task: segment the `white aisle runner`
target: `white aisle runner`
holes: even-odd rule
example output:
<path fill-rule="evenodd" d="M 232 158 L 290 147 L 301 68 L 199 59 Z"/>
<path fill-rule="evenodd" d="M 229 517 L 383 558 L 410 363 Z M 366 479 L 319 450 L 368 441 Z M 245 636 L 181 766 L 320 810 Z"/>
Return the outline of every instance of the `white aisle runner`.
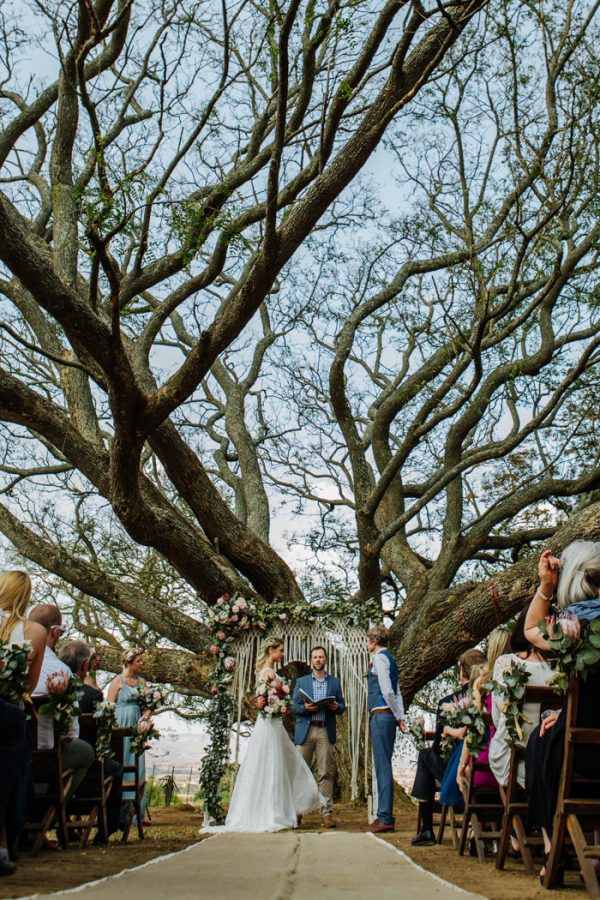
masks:
<path fill-rule="evenodd" d="M 345 898 L 372 898 L 379 900 L 429 900 L 436 898 L 463 900 L 482 900 L 481 896 L 467 892 L 419 868 L 408 857 L 385 842 L 363 834 L 282 832 L 275 834 L 226 834 L 208 839 L 186 850 L 74 890 L 39 897 L 66 897 L 69 893 L 87 900 L 152 900 L 157 897 L 178 900 L 302 900 L 341 900 Z"/>

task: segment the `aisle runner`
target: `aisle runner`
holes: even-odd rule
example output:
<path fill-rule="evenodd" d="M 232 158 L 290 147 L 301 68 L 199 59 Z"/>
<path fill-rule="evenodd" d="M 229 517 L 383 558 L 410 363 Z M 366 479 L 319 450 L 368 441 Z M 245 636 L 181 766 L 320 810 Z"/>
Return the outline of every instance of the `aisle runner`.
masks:
<path fill-rule="evenodd" d="M 42 896 L 51 897 L 74 895 L 74 900 L 148 900 L 171 897 L 175 900 L 317 900 L 340 900 L 344 898 L 374 898 L 382 900 L 430 900 L 437 898 L 464 900 L 483 900 L 480 896 L 466 892 L 420 869 L 403 854 L 384 842 L 367 835 L 340 832 L 332 834 L 282 832 L 277 834 L 226 834 L 211 838 L 185 851 L 167 856 L 155 862 L 71 891 Z"/>

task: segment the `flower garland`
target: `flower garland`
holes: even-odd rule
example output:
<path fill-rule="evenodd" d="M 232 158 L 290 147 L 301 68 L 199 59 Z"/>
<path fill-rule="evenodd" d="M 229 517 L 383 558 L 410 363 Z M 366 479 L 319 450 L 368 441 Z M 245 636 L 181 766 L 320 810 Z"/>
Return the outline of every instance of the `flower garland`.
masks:
<path fill-rule="evenodd" d="M 14 644 L 10 645 L 0 640 L 0 698 L 11 703 L 20 703 L 27 694 L 28 657 L 31 645 L 28 641 L 22 645 Z"/>
<path fill-rule="evenodd" d="M 493 679 L 484 685 L 485 689 L 503 697 L 503 702 L 500 709 L 505 717 L 507 744 L 512 747 L 521 745 L 523 738 L 522 723 L 533 724 L 523 713 L 522 704 L 526 687 L 530 674 L 524 665 L 513 659 L 510 664 L 501 674 L 501 680 L 495 681 Z"/>
<path fill-rule="evenodd" d="M 130 751 L 137 756 L 141 755 L 148 749 L 151 740 L 157 739 L 161 736 L 149 715 L 142 715 L 131 729 L 130 746 Z"/>
<path fill-rule="evenodd" d="M 477 757 L 486 745 L 486 728 L 482 713 L 475 704 L 472 695 L 468 694 L 457 701 L 443 704 L 440 711 L 443 724 L 454 729 L 467 728 L 465 739 L 468 750 L 472 756 Z M 442 759 L 447 760 L 457 745 L 457 739 L 449 736 L 443 736 L 440 747 L 440 755 Z"/>
<path fill-rule="evenodd" d="M 412 714 L 408 715 L 408 734 L 407 736 L 417 753 L 427 748 L 428 744 L 426 737 L 424 716 L 420 713 Z"/>
<path fill-rule="evenodd" d="M 71 727 L 72 721 L 77 716 L 78 704 L 83 692 L 83 681 L 75 675 L 69 676 L 65 671 L 56 671 L 48 676 L 46 686 L 48 698 L 39 708 L 39 712 L 43 714 L 50 714 L 54 721 L 55 734 L 61 739 L 67 736 Z"/>
<path fill-rule="evenodd" d="M 108 701 L 98 701 L 94 708 L 93 717 L 98 720 L 95 747 L 96 756 L 99 761 L 103 761 L 115 755 L 111 745 L 111 739 L 112 731 L 115 726 L 116 717 L 115 716 L 115 703 Z"/>
<path fill-rule="evenodd" d="M 600 620 L 585 621 L 581 623 L 576 615 L 569 615 L 568 611 L 559 618 L 551 615 L 537 624 L 539 629 L 556 655 L 556 672 L 549 683 L 561 693 L 567 693 L 572 673 L 580 673 L 582 678 L 586 680 L 589 672 L 596 668 L 600 662 Z"/>

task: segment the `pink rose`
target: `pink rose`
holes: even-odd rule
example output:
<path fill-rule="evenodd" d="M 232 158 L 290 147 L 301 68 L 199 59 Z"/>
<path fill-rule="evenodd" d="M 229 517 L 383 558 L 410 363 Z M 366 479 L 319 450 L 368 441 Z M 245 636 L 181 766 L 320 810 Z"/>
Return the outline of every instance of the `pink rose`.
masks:
<path fill-rule="evenodd" d="M 239 618 L 240 617 L 236 614 L 235 614 L 230 617 L 230 621 L 233 622 L 238 622 Z"/>
<path fill-rule="evenodd" d="M 581 628 L 577 615 L 569 616 L 568 614 L 563 618 L 559 620 L 560 627 L 564 635 L 576 640 L 580 637 Z"/>
<path fill-rule="evenodd" d="M 259 696 L 254 700 L 254 704 L 258 709 L 264 708 L 265 704 L 265 697 L 263 696 Z"/>
<path fill-rule="evenodd" d="M 61 694 L 67 690 L 70 678 L 65 672 L 57 671 L 49 675 L 47 679 L 47 690 L 52 693 Z"/>
<path fill-rule="evenodd" d="M 239 604 L 234 604 L 232 607 L 232 612 L 236 614 L 239 613 L 240 609 L 240 608 Z"/>
<path fill-rule="evenodd" d="M 284 685 L 283 684 L 282 689 L 284 695 L 289 695 L 290 691 L 290 689 L 288 685 Z"/>
<path fill-rule="evenodd" d="M 224 631 L 220 630 L 221 631 L 216 632 L 216 639 L 220 641 L 225 641 L 226 639 L 226 635 Z"/>
<path fill-rule="evenodd" d="M 219 689 L 218 688 L 215 684 L 211 687 L 211 691 L 210 691 L 212 695 L 216 695 L 217 694 Z"/>
<path fill-rule="evenodd" d="M 225 668 L 229 671 L 233 671 L 234 670 L 236 665 L 236 661 L 234 657 L 229 656 L 225 658 L 224 663 Z"/>
<path fill-rule="evenodd" d="M 209 648 L 209 653 L 214 656 L 218 656 L 220 652 L 220 648 L 216 645 L 212 644 Z"/>

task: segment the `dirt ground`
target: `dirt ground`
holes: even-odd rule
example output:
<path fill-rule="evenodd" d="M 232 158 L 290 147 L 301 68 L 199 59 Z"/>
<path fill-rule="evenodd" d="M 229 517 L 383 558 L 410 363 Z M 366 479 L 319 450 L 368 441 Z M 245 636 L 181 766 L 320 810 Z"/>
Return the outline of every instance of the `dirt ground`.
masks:
<path fill-rule="evenodd" d="M 64 852 L 50 851 L 40 853 L 36 859 L 23 853 L 16 875 L 0 880 L 0 900 L 66 889 L 139 865 L 155 857 L 179 850 L 203 838 L 198 833 L 202 816 L 188 807 L 152 810 L 153 825 L 147 829 L 144 842 L 132 836 L 127 844 L 112 840 L 109 846 Z M 524 898 L 562 900 L 578 900 L 587 896 L 575 874 L 567 875 L 567 889 L 548 894 L 537 881 L 524 875 L 521 868 L 510 859 L 505 872 L 497 873 L 492 860 L 481 865 L 476 859 L 459 856 L 452 846 L 448 832 L 444 845 L 427 848 L 411 848 L 410 841 L 415 832 L 416 808 L 407 797 L 399 792 L 396 805 L 396 832 L 386 839 L 404 852 L 420 866 L 459 886 L 493 900 L 514 900 Z M 351 832 L 357 831 L 366 819 L 365 806 L 337 805 L 335 811 L 338 827 Z M 301 830 L 320 831 L 319 815 L 306 816 Z"/>

